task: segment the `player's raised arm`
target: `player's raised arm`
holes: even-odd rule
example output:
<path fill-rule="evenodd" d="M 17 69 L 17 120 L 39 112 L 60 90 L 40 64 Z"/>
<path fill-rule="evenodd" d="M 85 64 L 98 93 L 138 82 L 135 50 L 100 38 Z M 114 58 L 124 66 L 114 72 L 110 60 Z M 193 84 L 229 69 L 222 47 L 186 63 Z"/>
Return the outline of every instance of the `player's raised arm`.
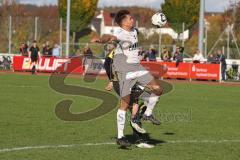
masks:
<path fill-rule="evenodd" d="M 116 42 L 117 41 L 117 37 L 114 36 L 109 34 L 105 34 L 101 37 L 95 37 L 90 41 L 93 43 L 105 43 L 114 42 L 115 41 Z"/>

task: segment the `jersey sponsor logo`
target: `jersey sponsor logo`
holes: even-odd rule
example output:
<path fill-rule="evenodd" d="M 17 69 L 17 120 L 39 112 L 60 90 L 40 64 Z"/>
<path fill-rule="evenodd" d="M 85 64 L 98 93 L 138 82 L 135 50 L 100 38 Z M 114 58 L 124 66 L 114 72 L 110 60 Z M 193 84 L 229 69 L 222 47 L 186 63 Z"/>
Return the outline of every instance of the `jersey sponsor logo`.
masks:
<path fill-rule="evenodd" d="M 129 47 L 129 51 L 136 50 L 138 47 L 138 43 L 135 43 L 130 46 Z"/>
<path fill-rule="evenodd" d="M 123 50 L 127 50 L 132 51 L 138 49 L 139 45 L 138 42 L 134 43 L 133 43 L 129 41 L 124 41 L 120 42 L 120 45 Z"/>

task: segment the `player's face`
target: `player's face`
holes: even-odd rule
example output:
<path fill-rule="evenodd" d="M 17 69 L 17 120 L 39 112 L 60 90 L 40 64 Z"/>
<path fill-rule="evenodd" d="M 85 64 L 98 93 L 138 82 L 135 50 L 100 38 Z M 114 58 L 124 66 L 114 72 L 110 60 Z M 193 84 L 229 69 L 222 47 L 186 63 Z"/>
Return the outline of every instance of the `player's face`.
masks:
<path fill-rule="evenodd" d="M 131 15 L 127 15 L 124 19 L 122 23 L 122 25 L 126 26 L 126 27 L 130 28 L 134 27 L 134 19 Z"/>

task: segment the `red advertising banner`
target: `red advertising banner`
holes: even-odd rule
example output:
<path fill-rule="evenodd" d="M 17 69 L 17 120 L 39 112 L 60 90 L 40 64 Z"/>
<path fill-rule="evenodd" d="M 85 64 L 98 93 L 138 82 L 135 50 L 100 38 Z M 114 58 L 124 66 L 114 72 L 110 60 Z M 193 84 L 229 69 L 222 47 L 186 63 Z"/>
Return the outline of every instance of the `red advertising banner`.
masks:
<path fill-rule="evenodd" d="M 45 57 L 43 57 L 39 59 L 37 67 L 37 70 L 43 72 L 53 72 L 55 71 L 69 73 L 83 73 L 83 71 L 82 60 L 79 58 L 75 58 L 71 59 L 63 58 Z M 31 59 L 27 57 L 19 56 L 14 56 L 13 59 L 13 70 L 16 71 L 30 71 L 32 67 Z"/>
<path fill-rule="evenodd" d="M 213 80 L 220 80 L 220 65 L 218 64 L 192 64 L 191 69 L 191 78 L 194 79 Z"/>
<path fill-rule="evenodd" d="M 159 63 L 164 66 L 164 69 L 165 67 L 167 71 L 163 76 L 163 78 L 178 78 L 189 79 L 190 77 L 190 67 L 191 63 L 180 63 L 177 65 L 176 63 L 170 62 L 161 62 L 163 63 Z"/>
<path fill-rule="evenodd" d="M 218 64 L 184 63 L 179 63 L 178 65 L 174 62 L 145 62 L 140 62 L 146 69 L 150 71 L 153 76 L 160 78 L 160 77 L 167 78 L 177 78 L 190 79 L 211 80 L 220 80 L 221 75 L 220 74 L 220 65 Z M 50 73 L 55 71 L 67 73 L 76 73 L 81 74 L 85 73 L 84 68 L 86 68 L 89 73 L 105 74 L 103 67 L 104 60 L 86 60 L 83 67 L 82 58 L 75 58 L 69 59 L 65 58 L 43 57 L 39 59 L 38 66 L 38 70 L 42 72 L 50 72 Z M 13 56 L 13 71 L 28 71 L 32 69 L 31 59 L 27 57 L 19 56 Z"/>
<path fill-rule="evenodd" d="M 220 65 L 218 64 L 205 64 L 197 63 L 180 63 L 178 64 L 174 62 L 142 62 L 142 64 L 145 68 L 151 72 L 151 74 L 155 76 L 155 77 L 172 78 L 194 79 L 205 80 L 220 80 Z"/>

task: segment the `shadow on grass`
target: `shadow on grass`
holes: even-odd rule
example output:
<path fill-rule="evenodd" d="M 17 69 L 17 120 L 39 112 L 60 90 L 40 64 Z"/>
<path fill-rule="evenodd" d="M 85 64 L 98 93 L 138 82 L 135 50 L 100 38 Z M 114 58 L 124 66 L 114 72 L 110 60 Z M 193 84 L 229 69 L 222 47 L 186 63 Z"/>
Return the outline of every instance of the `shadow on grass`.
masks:
<path fill-rule="evenodd" d="M 175 135 L 175 133 L 171 132 L 166 132 L 162 134 L 169 135 Z"/>
<path fill-rule="evenodd" d="M 141 140 L 142 138 L 144 142 L 145 141 L 149 144 L 153 145 L 157 145 L 162 144 L 167 142 L 163 140 L 160 140 L 151 138 L 150 134 L 148 133 L 144 134 L 141 136 Z M 128 140 L 130 143 L 135 144 L 137 144 L 135 143 L 139 140 L 136 135 L 132 134 L 130 135 L 125 135 L 125 136 Z"/>

